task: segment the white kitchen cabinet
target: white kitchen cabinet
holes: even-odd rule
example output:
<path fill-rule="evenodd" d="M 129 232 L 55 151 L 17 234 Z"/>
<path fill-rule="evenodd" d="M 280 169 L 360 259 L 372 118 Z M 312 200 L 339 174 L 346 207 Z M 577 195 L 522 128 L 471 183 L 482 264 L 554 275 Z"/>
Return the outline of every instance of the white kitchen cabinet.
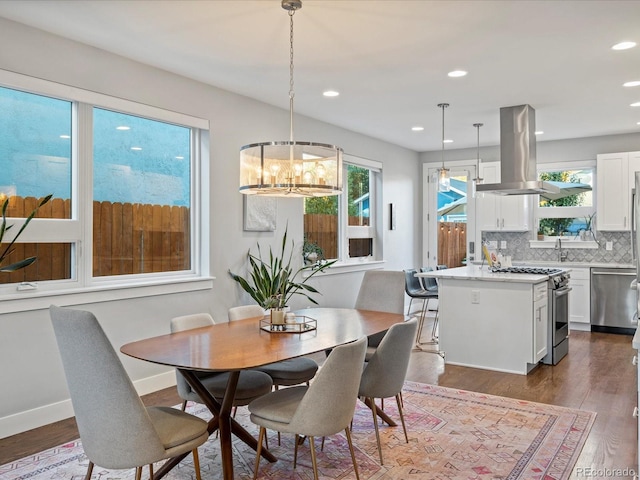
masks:
<path fill-rule="evenodd" d="M 549 323 L 548 292 L 547 282 L 534 285 L 533 300 L 533 355 L 531 363 L 534 364 L 538 362 L 547 354 L 548 348 L 547 342 Z"/>
<path fill-rule="evenodd" d="M 620 152 L 620 153 L 597 154 L 597 208 L 596 229 L 602 231 L 629 231 L 631 223 L 631 190 L 634 186 L 634 173 L 640 170 L 640 152 Z"/>
<path fill-rule="evenodd" d="M 526 375 L 547 354 L 548 314 L 548 291 L 546 279 L 535 284 L 513 281 L 509 278 L 482 275 L 477 268 L 459 267 L 451 270 L 450 277 L 439 277 L 439 348 L 446 354 L 444 363 Z M 464 275 L 468 272 L 468 277 L 460 276 L 458 272 Z"/>
<path fill-rule="evenodd" d="M 590 268 L 571 268 L 570 274 L 570 281 L 569 285 L 572 289 L 569 295 L 569 330 L 590 331 Z"/>
<path fill-rule="evenodd" d="M 485 231 L 529 231 L 531 224 L 531 195 L 511 195 L 505 196 L 488 193 L 481 193 L 476 198 L 476 205 L 478 232 Z M 479 171 L 484 184 L 500 183 L 500 162 L 480 163 Z"/>

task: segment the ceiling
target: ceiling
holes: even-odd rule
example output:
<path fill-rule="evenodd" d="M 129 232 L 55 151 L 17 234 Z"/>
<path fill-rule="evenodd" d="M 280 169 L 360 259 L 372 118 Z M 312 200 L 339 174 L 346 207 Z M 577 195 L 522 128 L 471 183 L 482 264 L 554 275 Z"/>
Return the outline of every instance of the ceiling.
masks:
<path fill-rule="evenodd" d="M 418 151 L 441 150 L 442 112 L 436 104 L 450 103 L 445 113 L 445 137 L 454 141 L 446 149 L 476 147 L 476 123 L 481 122 L 480 145 L 499 144 L 499 107 L 528 104 L 536 109 L 536 129 L 545 131 L 538 141 L 640 132 L 640 107 L 629 107 L 640 100 L 640 87 L 623 88 L 622 83 L 640 79 L 640 47 L 614 52 L 610 46 L 627 39 L 640 43 L 640 0 L 513 1 L 345 0 L 303 0 L 303 8 L 294 15 L 295 112 Z M 278 0 L 147 0 L 21 1 L 0 1 L 1 16 L 286 109 L 289 109 L 289 17 Z M 463 78 L 448 78 L 447 73 L 458 68 L 470 72 Z M 321 93 L 329 88 L 341 92 L 337 98 L 324 98 Z M 414 125 L 424 126 L 424 132 L 412 132 Z M 283 139 L 288 138 L 288 125 L 283 126 Z"/>

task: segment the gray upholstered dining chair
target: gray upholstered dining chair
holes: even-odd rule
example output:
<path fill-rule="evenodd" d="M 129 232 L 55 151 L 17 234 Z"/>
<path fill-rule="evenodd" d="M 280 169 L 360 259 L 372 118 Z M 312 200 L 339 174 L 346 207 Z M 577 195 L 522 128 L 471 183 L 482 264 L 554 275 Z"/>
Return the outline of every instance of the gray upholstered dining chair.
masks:
<path fill-rule="evenodd" d="M 254 370 L 241 370 L 233 403 L 234 407 L 247 405 L 254 399 L 271 391 L 273 383 L 268 374 Z M 170 322 L 171 333 L 207 326 L 214 325 L 216 321 L 207 313 L 198 313 L 173 318 Z M 203 384 L 219 402 L 224 395 L 229 377 L 229 372 L 198 372 L 197 374 Z M 184 410 L 188 401 L 202 403 L 200 398 L 180 372 L 176 369 L 176 385 L 179 396 L 183 399 L 182 409 Z"/>
<path fill-rule="evenodd" d="M 170 407 L 145 407 L 118 356 L 95 316 L 90 312 L 50 306 L 50 315 L 65 373 L 83 449 L 89 460 L 86 479 L 90 479 L 94 465 L 109 469 L 121 469 L 136 468 L 136 479 L 141 479 L 143 465 L 149 465 L 150 479 L 153 480 L 153 462 L 193 452 L 196 479 L 200 480 L 200 469 L 197 448 L 208 439 L 207 422 L 195 416 Z"/>
<path fill-rule="evenodd" d="M 401 393 L 406 376 L 412 348 L 418 325 L 418 319 L 414 317 L 407 321 L 394 325 L 389 329 L 365 367 L 361 378 L 358 396 L 367 399 L 373 415 L 377 444 L 381 466 L 383 461 L 375 401 L 376 397 L 381 399 L 395 397 L 404 432 L 405 438 L 408 444 L 408 437 L 402 408 Z"/>
<path fill-rule="evenodd" d="M 282 432 L 295 434 L 294 468 L 296 467 L 299 436 L 306 436 L 309 440 L 314 479 L 318 480 L 318 471 L 314 441 L 314 437 L 332 435 L 344 430 L 347 438 L 356 477 L 359 478 L 358 470 L 349 427 L 354 414 L 359 386 L 366 349 L 366 337 L 356 341 L 335 347 L 331 352 L 310 386 L 295 386 L 275 391 L 251 402 L 249 408 L 251 420 L 260 427 L 254 474 L 254 480 L 257 476 L 263 440 L 267 428 Z"/>
<path fill-rule="evenodd" d="M 305 357 L 298 357 L 254 368 L 257 370 L 266 373 L 271 377 L 275 390 L 282 386 L 291 386 L 309 382 L 315 375 L 318 370 L 318 364 L 312 359 Z M 258 305 L 245 305 L 230 308 L 228 312 L 230 322 L 231 321 L 254 317 L 262 317 L 265 311 Z"/>
<path fill-rule="evenodd" d="M 355 309 L 361 309 L 402 314 L 404 313 L 405 285 L 405 277 L 403 271 L 377 270 L 370 270 L 365 272 L 363 278 L 355 304 Z M 385 332 L 381 332 L 368 337 L 368 347 L 366 357 L 368 360 L 384 336 Z"/>

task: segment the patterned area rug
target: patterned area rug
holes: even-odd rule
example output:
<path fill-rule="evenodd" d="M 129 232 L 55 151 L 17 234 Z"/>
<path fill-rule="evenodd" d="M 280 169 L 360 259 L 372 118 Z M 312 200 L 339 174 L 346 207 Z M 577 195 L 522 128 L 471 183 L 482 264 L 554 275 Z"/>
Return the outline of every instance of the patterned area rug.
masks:
<path fill-rule="evenodd" d="M 550 480 L 568 479 L 595 420 L 595 413 L 429 385 L 407 382 L 403 394 L 409 444 L 405 442 L 394 399 L 385 401 L 385 412 L 398 421 L 398 427 L 380 426 L 384 464 L 380 466 L 370 410 L 359 402 L 353 424 L 353 438 L 361 480 L 400 479 L 520 479 Z M 79 480 L 85 477 L 87 462 L 80 441 L 74 441 L 0 467 L 0 479 L 5 480 Z M 280 447 L 275 432 L 269 432 L 269 446 L 279 460 L 273 464 L 262 460 L 259 479 L 313 479 L 308 443 L 300 447 L 297 470 L 293 470 L 293 436 L 283 435 Z M 317 440 L 318 460 L 321 479 L 355 478 L 346 440 L 343 434 L 327 438 L 323 452 Z M 213 437 L 199 449 L 203 479 L 221 479 L 219 445 Z M 235 479 L 251 479 L 255 452 L 238 441 L 234 441 L 234 461 Z M 134 470 L 111 471 L 95 467 L 92 478 L 103 480 L 129 479 L 134 477 Z M 164 478 L 183 480 L 195 478 L 191 456 Z M 247 408 L 239 408 L 236 419 L 252 433 L 257 434 L 257 428 L 249 421 Z M 188 411 L 209 419 L 208 411 L 197 404 Z"/>

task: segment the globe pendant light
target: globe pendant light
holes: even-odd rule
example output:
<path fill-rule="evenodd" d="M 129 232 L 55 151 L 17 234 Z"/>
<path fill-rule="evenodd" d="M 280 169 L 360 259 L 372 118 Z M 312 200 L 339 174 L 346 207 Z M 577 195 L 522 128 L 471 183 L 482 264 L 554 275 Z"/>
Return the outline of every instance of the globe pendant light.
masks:
<path fill-rule="evenodd" d="M 441 103 L 436 106 L 442 109 L 442 165 L 438 172 L 438 192 L 450 192 L 450 182 L 449 169 L 445 168 L 444 159 L 444 114 L 445 108 L 449 107 L 449 103 Z"/>
<path fill-rule="evenodd" d="M 303 197 L 336 195 L 342 193 L 342 162 L 343 150 L 335 146 L 322 143 L 294 141 L 293 114 L 294 91 L 293 70 L 293 16 L 302 6 L 301 0 L 282 0 L 281 7 L 287 11 L 290 18 L 290 71 L 289 112 L 290 134 L 289 141 L 281 141 L 254 143 L 242 147 L 240 151 L 240 184 L 239 191 L 244 194 L 256 194 L 281 197 Z"/>
<path fill-rule="evenodd" d="M 476 197 L 477 191 L 476 192 L 477 185 L 483 183 L 483 178 L 480 177 L 479 170 L 480 159 L 479 156 L 479 131 L 483 124 L 481 123 L 474 123 L 473 125 L 477 130 L 477 145 L 476 168 L 476 177 L 472 181 L 472 197 Z"/>

